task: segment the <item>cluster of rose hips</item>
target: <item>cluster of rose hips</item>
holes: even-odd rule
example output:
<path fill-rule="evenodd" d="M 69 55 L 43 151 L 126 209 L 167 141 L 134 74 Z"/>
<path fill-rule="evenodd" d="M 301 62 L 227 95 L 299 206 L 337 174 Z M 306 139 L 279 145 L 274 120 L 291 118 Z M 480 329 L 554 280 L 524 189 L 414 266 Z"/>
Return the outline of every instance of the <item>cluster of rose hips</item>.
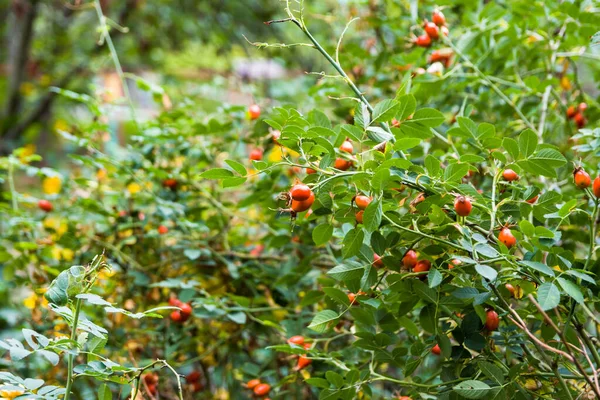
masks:
<path fill-rule="evenodd" d="M 360 210 L 356 212 L 355 216 L 357 223 L 362 224 L 363 222 L 364 211 L 371 202 L 373 197 L 369 197 L 364 195 L 358 195 L 353 198 L 353 202 L 357 207 Z"/>
<path fill-rule="evenodd" d="M 573 119 L 578 128 L 583 128 L 586 124 L 586 120 L 583 114 L 588 107 L 586 103 L 582 101 L 577 107 L 573 106 L 569 106 L 567 110 L 566 115 L 568 119 Z"/>
<path fill-rule="evenodd" d="M 415 251 L 411 249 L 407 251 L 402 259 L 403 266 L 407 269 L 412 271 L 416 273 L 428 272 L 431 267 L 431 263 L 428 259 L 423 259 L 419 260 Z M 426 274 L 420 275 L 421 279 L 426 279 Z"/>
<path fill-rule="evenodd" d="M 420 47 L 429 47 L 433 40 L 439 39 L 440 31 L 444 36 L 448 36 L 449 31 L 446 25 L 446 21 L 445 17 L 441 11 L 435 10 L 432 15 L 432 22 L 425 20 L 423 26 L 425 33 L 417 37 L 414 41 L 415 44 Z"/>
<path fill-rule="evenodd" d="M 600 198 L 600 176 L 595 178 L 592 184 L 590 176 L 583 168 L 579 167 L 573 171 L 575 185 L 580 189 L 587 189 L 592 185 L 592 193 L 596 198 Z"/>
<path fill-rule="evenodd" d="M 311 344 L 306 342 L 304 336 L 294 336 L 290 337 L 287 341 L 289 345 L 295 345 L 303 347 L 305 350 L 309 350 L 312 346 Z M 298 358 L 296 367 L 294 369 L 298 371 L 306 367 L 312 363 L 312 360 L 301 354 Z"/>
<path fill-rule="evenodd" d="M 200 381 L 201 377 L 201 373 L 198 371 L 192 371 L 191 373 L 186 376 L 186 381 L 192 386 L 192 390 L 193 392 L 197 392 L 201 391 L 204 387 L 204 386 Z"/>
<path fill-rule="evenodd" d="M 180 310 L 176 310 L 171 313 L 170 317 L 172 321 L 178 323 L 182 323 L 188 320 L 191 315 L 193 311 L 192 307 L 189 303 L 185 303 L 179 300 L 177 297 L 174 296 L 169 298 L 169 305 L 180 308 Z"/>
<path fill-rule="evenodd" d="M 271 389 L 270 385 L 266 383 L 262 383 L 260 379 L 252 379 L 246 383 L 246 388 L 252 390 L 255 395 L 260 397 L 268 395 Z"/>

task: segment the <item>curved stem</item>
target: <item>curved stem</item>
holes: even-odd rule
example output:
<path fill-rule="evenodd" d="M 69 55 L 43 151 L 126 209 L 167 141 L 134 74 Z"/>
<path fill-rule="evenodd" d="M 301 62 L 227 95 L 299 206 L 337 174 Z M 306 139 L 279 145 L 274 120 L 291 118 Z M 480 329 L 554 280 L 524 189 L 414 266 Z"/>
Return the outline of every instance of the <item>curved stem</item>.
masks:
<path fill-rule="evenodd" d="M 294 18 L 290 18 L 290 21 L 297 25 L 313 44 L 314 46 L 325 58 L 344 79 L 347 84 L 365 106 L 372 113 L 374 109 L 364 95 L 345 72 L 339 63 L 334 60 L 329 54 L 312 35 L 306 27 L 304 23 Z M 382 121 L 379 125 L 392 137 L 391 141 L 395 143 L 395 138 L 388 124 Z M 402 158 L 406 158 L 402 152 L 398 152 Z"/>
<path fill-rule="evenodd" d="M 68 354 L 67 359 L 68 367 L 67 374 L 67 380 L 65 390 L 66 390 L 64 400 L 69 400 L 71 394 L 71 390 L 73 382 L 73 368 L 74 354 Z M 76 342 L 76 335 L 79 317 L 82 303 L 81 299 L 77 298 L 75 304 L 75 311 L 72 323 L 71 334 L 70 338 L 72 342 Z"/>

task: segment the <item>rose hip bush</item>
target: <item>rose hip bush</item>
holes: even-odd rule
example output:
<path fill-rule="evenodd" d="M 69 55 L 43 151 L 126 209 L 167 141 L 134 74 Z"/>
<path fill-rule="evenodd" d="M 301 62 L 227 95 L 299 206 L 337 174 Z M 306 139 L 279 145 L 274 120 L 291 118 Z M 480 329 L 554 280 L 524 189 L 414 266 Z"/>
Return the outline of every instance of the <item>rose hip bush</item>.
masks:
<path fill-rule="evenodd" d="M 217 112 L 204 113 L 190 99 L 137 126 L 125 152 L 108 155 L 101 145 L 107 126 L 102 104 L 87 96 L 61 90 L 63 97 L 86 104 L 94 117 L 61 134 L 73 144 L 72 177 L 37 165 L 38 158 L 21 149 L 0 160 L 5 185 L 0 256 L 4 276 L 1 350 L 5 350 L 0 392 L 5 398 L 166 398 L 475 399 L 600 398 L 598 339 L 600 320 L 597 285 L 600 184 L 598 105 L 592 81 L 598 77 L 593 5 L 586 2 L 537 4 L 518 0 L 508 8 L 494 2 L 476 6 L 468 2 L 428 3 L 418 8 L 372 2 L 348 8 L 348 26 L 334 27 L 341 39 L 315 33 L 301 2 L 285 1 L 281 19 L 265 22 L 274 29 L 295 29 L 304 41 L 284 51 L 316 51 L 329 66 L 303 94 L 245 107 L 223 105 Z M 18 192 L 14 181 L 24 175 L 37 176 L 45 189 L 34 195 Z M 282 45 L 275 43 L 251 43 L 267 52 Z"/>

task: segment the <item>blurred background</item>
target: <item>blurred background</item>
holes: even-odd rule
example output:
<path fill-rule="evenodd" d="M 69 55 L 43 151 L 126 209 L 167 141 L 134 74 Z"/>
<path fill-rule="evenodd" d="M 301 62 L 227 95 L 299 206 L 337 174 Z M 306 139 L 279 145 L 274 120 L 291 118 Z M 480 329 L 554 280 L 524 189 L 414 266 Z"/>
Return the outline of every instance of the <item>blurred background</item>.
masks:
<path fill-rule="evenodd" d="M 306 80 L 315 81 L 314 77 L 307 77 L 302 71 L 323 70 L 323 62 L 315 52 L 271 48 L 257 49 L 247 41 L 292 43 L 302 39 L 291 26 L 266 25 L 262 22 L 284 16 L 284 3 L 277 1 L 258 1 L 182 0 L 175 5 L 170 0 L 104 0 L 97 2 L 38 0 L 9 0 L 0 3 L 1 31 L 6 45 L 0 47 L 0 96 L 2 107 L 0 125 L 1 148 L 4 153 L 16 146 L 27 144 L 36 147 L 49 162 L 59 156 L 62 145 L 56 130 L 68 130 L 72 121 L 83 117 L 85 107 L 74 107 L 72 102 L 57 95 L 54 87 L 97 96 L 113 107 L 110 114 L 116 132 L 111 139 L 123 143 L 130 117 L 129 105 L 124 102 L 121 80 L 115 68 L 112 51 L 100 34 L 108 28 L 138 118 L 147 119 L 157 113 L 157 104 L 152 97 L 161 91 L 163 105 L 167 107 L 190 96 L 207 110 L 215 109 L 223 103 L 246 105 L 255 102 L 255 98 L 274 97 L 281 99 L 299 95 Z M 339 1 L 318 1 L 307 4 L 311 12 L 323 18 L 313 20 L 315 31 L 326 36 L 335 34 L 323 29 L 342 9 L 346 15 L 354 5 Z M 154 93 L 148 86 L 156 85 Z"/>

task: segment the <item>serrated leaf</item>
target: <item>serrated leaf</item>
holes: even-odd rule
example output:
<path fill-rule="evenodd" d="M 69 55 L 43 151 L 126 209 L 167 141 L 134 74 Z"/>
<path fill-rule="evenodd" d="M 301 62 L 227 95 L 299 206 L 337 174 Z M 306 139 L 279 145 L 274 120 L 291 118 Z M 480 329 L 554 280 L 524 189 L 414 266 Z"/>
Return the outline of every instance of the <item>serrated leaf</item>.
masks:
<path fill-rule="evenodd" d="M 226 163 L 234 170 L 239 174 L 242 176 L 246 176 L 247 172 L 246 167 L 242 164 L 234 160 L 225 160 Z"/>
<path fill-rule="evenodd" d="M 312 321 L 309 325 L 308 328 L 320 333 L 326 332 L 331 324 L 339 318 L 339 314 L 332 310 L 323 310 L 316 314 Z"/>
<path fill-rule="evenodd" d="M 327 243 L 332 236 L 333 232 L 333 226 L 330 224 L 321 224 L 313 229 L 312 236 L 313 240 L 317 246 Z"/>
<path fill-rule="evenodd" d="M 584 303 L 584 297 L 577 285 L 570 281 L 561 277 L 558 277 L 557 280 L 559 284 L 565 292 L 568 295 L 572 298 L 578 303 L 580 304 Z"/>
<path fill-rule="evenodd" d="M 458 384 L 453 387 L 453 391 L 464 397 L 468 399 L 480 399 L 488 395 L 492 388 L 484 382 L 473 380 L 468 380 Z"/>
<path fill-rule="evenodd" d="M 538 138 L 536 134 L 531 129 L 527 129 L 519 135 L 519 147 L 520 153 L 523 158 L 528 158 L 534 153 L 538 143 Z"/>
<path fill-rule="evenodd" d="M 469 170 L 469 166 L 466 164 L 461 164 L 455 163 L 447 166 L 444 172 L 444 181 L 449 182 L 459 182 L 467 174 Z"/>
<path fill-rule="evenodd" d="M 388 100 L 384 100 L 375 105 L 372 115 L 372 119 L 371 124 L 378 122 L 383 122 L 391 120 L 396 114 L 400 108 L 400 104 L 394 100 Z"/>
<path fill-rule="evenodd" d="M 499 385 L 503 385 L 504 381 L 504 375 L 501 369 L 495 365 L 490 362 L 484 361 L 479 361 L 477 364 L 479 368 L 487 378 L 491 380 Z"/>
<path fill-rule="evenodd" d="M 428 275 L 428 279 L 429 287 L 432 288 L 437 287 L 442 281 L 443 277 L 441 273 L 435 268 L 433 268 L 429 270 Z"/>
<path fill-rule="evenodd" d="M 97 389 L 98 391 L 98 400 L 112 400 L 112 393 L 108 385 L 107 384 L 103 384 Z"/>
<path fill-rule="evenodd" d="M 440 125 L 444 122 L 445 118 L 443 114 L 439 111 L 435 109 L 431 108 L 423 108 L 416 111 L 413 116 L 410 122 L 416 122 L 421 124 L 427 127 L 436 127 Z"/>
<path fill-rule="evenodd" d="M 551 282 L 547 282 L 539 286 L 537 295 L 537 299 L 542 309 L 546 311 L 557 307 L 560 301 L 560 292 L 558 288 Z"/>
<path fill-rule="evenodd" d="M 511 138 L 504 138 L 502 143 L 504 148 L 511 156 L 514 160 L 515 160 L 519 159 L 519 155 L 520 153 L 519 149 L 519 145 L 516 140 L 515 140 Z"/>
<path fill-rule="evenodd" d="M 348 261 L 346 263 L 338 265 L 327 272 L 328 275 L 337 280 L 346 281 L 346 280 L 357 279 L 363 276 L 365 270 L 364 266 L 356 262 Z"/>
<path fill-rule="evenodd" d="M 396 100 L 398 101 L 399 105 L 396 118 L 401 121 L 406 120 L 409 116 L 415 112 L 416 108 L 416 101 L 415 97 L 411 94 L 407 94 L 399 97 Z"/>
<path fill-rule="evenodd" d="M 368 205 L 364 212 L 363 220 L 363 224 L 365 228 L 368 232 L 372 232 L 376 231 L 381 223 L 383 213 L 382 210 L 382 205 L 379 200 L 375 199 Z"/>
<path fill-rule="evenodd" d="M 328 296 L 337 302 L 347 307 L 351 304 L 346 293 L 339 289 L 331 287 L 323 287 L 323 292 Z"/>
<path fill-rule="evenodd" d="M 498 274 L 496 270 L 493 268 L 489 266 L 480 264 L 476 264 L 475 266 L 475 270 L 482 276 L 486 278 L 492 282 L 495 281 L 496 278 Z"/>
<path fill-rule="evenodd" d="M 348 232 L 345 237 L 343 243 L 343 247 L 342 251 L 344 258 L 349 258 L 358 254 L 362 245 L 364 238 L 364 231 L 360 227 L 356 227 Z"/>
<path fill-rule="evenodd" d="M 521 264 L 538 271 L 548 276 L 553 277 L 555 276 L 554 271 L 546 265 L 542 263 L 538 262 L 530 261 L 521 261 L 520 264 Z"/>
<path fill-rule="evenodd" d="M 230 170 L 223 168 L 213 168 L 215 169 L 211 169 L 207 170 L 200 174 L 200 177 L 206 179 L 219 179 L 230 178 L 234 176 L 234 175 Z"/>

